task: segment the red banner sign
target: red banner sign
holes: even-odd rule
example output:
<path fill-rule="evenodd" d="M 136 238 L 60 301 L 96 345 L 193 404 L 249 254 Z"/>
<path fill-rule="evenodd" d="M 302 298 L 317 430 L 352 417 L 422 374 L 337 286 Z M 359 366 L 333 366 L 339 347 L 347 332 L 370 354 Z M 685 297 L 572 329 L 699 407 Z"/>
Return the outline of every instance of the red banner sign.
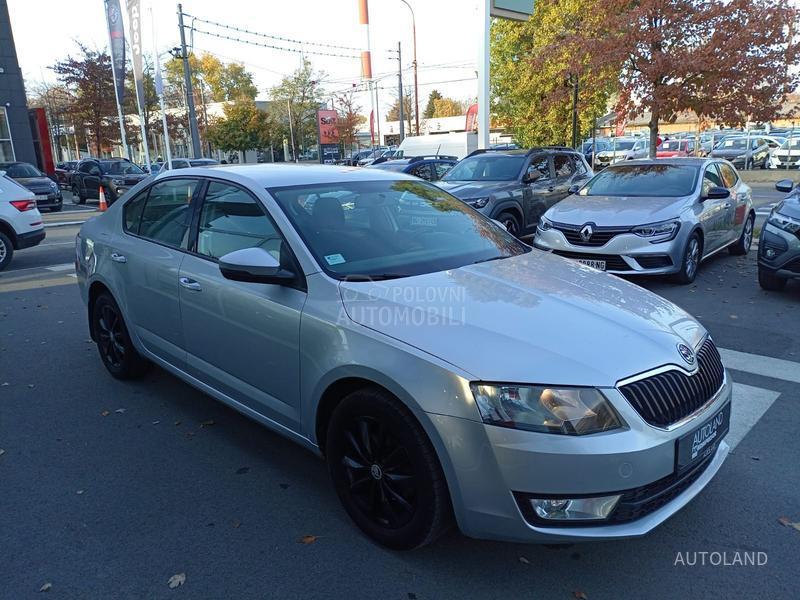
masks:
<path fill-rule="evenodd" d="M 339 140 L 339 135 L 337 127 L 337 112 L 334 110 L 318 110 L 317 115 L 319 138 L 319 143 L 324 145 L 327 144 L 338 144 Z"/>

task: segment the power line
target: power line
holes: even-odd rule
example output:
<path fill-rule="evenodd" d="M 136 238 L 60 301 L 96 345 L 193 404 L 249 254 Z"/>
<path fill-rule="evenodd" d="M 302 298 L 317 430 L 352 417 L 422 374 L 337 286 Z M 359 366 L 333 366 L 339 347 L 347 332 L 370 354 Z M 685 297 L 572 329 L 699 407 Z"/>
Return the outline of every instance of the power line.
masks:
<path fill-rule="evenodd" d="M 258 32 L 209 20 L 196 17 L 191 17 L 196 21 L 235 31 L 259 37 L 261 37 L 307 46 L 313 46 L 340 49 L 341 50 L 350 50 L 360 52 L 361 48 L 307 41 Z M 192 16 L 184 13 L 185 16 Z"/>
<path fill-rule="evenodd" d="M 307 54 L 355 59 L 361 58 L 356 55 L 348 55 L 336 53 L 328 53 L 319 51 L 298 49 L 282 47 L 270 44 L 248 40 L 211 32 L 194 28 L 194 32 L 218 38 L 276 50 L 301 54 Z"/>

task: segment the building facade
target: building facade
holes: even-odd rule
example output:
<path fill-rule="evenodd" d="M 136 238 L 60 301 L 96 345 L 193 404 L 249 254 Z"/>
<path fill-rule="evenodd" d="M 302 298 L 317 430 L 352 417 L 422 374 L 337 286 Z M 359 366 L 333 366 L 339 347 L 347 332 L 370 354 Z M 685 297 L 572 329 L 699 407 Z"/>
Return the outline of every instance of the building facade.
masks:
<path fill-rule="evenodd" d="M 9 161 L 23 161 L 37 164 L 26 101 L 26 96 L 22 74 L 18 62 L 12 31 L 7 1 L 0 0 L 0 162 Z"/>

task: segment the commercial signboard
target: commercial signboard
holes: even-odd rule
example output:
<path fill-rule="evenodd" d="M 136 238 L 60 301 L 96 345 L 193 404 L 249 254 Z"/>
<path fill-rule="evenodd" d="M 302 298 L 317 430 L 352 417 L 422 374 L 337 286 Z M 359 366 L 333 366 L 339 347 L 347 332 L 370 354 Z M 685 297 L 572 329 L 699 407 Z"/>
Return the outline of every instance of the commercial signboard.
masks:
<path fill-rule="evenodd" d="M 331 163 L 340 159 L 339 132 L 337 126 L 337 120 L 338 116 L 336 110 L 324 109 L 317 110 L 317 118 L 319 149 L 319 161 L 322 163 Z"/>

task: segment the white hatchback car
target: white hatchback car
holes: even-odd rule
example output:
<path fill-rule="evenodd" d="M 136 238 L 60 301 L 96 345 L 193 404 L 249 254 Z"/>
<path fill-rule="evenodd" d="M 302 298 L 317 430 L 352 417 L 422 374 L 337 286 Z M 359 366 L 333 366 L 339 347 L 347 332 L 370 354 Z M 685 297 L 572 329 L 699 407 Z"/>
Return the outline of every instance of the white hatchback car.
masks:
<path fill-rule="evenodd" d="M 14 251 L 38 245 L 46 237 L 41 214 L 38 210 L 34 194 L 10 178 L 6 176 L 4 171 L 0 171 L 0 272 L 10 264 Z"/>

